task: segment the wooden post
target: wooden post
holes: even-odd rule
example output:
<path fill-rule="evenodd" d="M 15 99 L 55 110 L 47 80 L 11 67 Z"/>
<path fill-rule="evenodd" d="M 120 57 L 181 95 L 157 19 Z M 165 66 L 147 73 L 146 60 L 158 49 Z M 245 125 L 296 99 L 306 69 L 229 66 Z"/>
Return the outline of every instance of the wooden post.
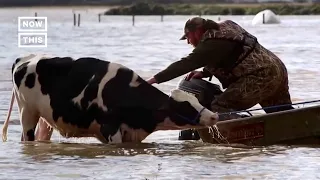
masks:
<path fill-rule="evenodd" d="M 80 25 L 80 12 L 78 15 L 78 28 Z"/>
<path fill-rule="evenodd" d="M 265 24 L 265 14 L 263 13 L 262 19 L 262 23 Z"/>
<path fill-rule="evenodd" d="M 76 14 L 74 12 L 74 26 L 76 26 Z"/>
<path fill-rule="evenodd" d="M 98 21 L 101 22 L 101 14 L 98 14 Z"/>
<path fill-rule="evenodd" d="M 132 24 L 134 27 L 135 23 L 135 15 L 132 15 Z"/>
<path fill-rule="evenodd" d="M 35 12 L 35 17 L 37 17 L 37 12 Z M 34 20 L 37 21 L 37 19 Z"/>

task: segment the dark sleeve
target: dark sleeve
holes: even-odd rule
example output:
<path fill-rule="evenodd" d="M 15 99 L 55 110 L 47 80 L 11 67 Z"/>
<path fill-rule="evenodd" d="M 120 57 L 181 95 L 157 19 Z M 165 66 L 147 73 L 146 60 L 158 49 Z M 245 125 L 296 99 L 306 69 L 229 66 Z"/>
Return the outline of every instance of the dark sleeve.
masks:
<path fill-rule="evenodd" d="M 208 65 L 212 67 L 216 67 L 218 63 L 219 63 L 228 57 L 233 50 L 235 46 L 240 45 L 236 42 L 227 40 L 215 39 L 211 39 L 200 43 L 188 56 L 184 57 L 168 66 L 167 68 L 160 72 L 155 75 L 154 77 L 158 83 L 165 82 L 180 76 L 197 69 Z"/>

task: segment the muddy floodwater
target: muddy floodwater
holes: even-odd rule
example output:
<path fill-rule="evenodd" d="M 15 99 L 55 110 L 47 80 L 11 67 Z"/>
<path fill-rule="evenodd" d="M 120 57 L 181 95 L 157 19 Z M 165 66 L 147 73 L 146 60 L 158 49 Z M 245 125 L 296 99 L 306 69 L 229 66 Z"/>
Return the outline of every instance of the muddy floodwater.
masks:
<path fill-rule="evenodd" d="M 234 146 L 204 144 L 200 141 L 178 141 L 178 131 L 164 131 L 153 133 L 141 144 L 109 145 L 103 145 L 93 138 L 71 139 L 65 139 L 55 132 L 51 142 L 35 143 L 20 143 L 21 129 L 15 103 L 8 132 L 8 142 L 0 142 L 0 179 L 107 179 L 155 179 L 211 179 L 315 179 L 320 178 L 320 147 L 282 146 L 256 147 Z M 182 34 L 185 20 L 192 16 L 165 16 L 162 23 L 159 16 L 145 16 L 135 17 L 135 26 L 132 26 L 132 16 L 103 16 L 99 24 L 97 14 L 106 9 L 73 9 L 82 16 L 80 27 L 73 27 L 73 13 L 71 8 L 60 9 L 56 8 L 39 9 L 25 8 L 14 8 L 12 9 L 0 9 L 0 123 L 1 128 L 5 119 L 10 100 L 11 82 L 11 65 L 19 55 L 30 53 L 47 53 L 59 56 L 71 56 L 75 57 L 90 56 L 120 63 L 131 68 L 137 72 L 144 78 L 148 78 L 179 58 L 189 53 L 193 49 L 183 41 L 178 40 Z M 252 16 L 221 16 L 221 19 L 231 19 L 242 25 L 250 32 L 258 37 L 260 43 L 274 52 L 284 61 L 288 68 L 291 94 L 294 102 L 306 101 L 320 99 L 320 16 L 280 16 L 282 24 L 258 26 L 251 26 Z M 18 48 L 18 16 L 33 16 L 35 12 L 48 18 L 48 34 L 47 48 Z M 179 77 L 169 82 L 155 86 L 167 93 L 177 85 Z M 203 16 L 217 21 L 218 16 Z M 212 81 L 218 83 L 216 79 Z"/>

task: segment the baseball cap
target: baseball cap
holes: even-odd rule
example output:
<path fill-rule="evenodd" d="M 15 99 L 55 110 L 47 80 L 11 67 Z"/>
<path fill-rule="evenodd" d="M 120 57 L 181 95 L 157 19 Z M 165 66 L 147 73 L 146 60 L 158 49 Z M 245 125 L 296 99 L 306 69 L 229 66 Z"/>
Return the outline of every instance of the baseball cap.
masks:
<path fill-rule="evenodd" d="M 191 32 L 196 30 L 196 28 L 203 26 L 206 22 L 206 20 L 200 17 L 196 17 L 189 19 L 185 24 L 184 31 L 184 35 L 178 40 L 183 40 L 187 39 L 187 36 L 186 36 L 188 32 Z"/>

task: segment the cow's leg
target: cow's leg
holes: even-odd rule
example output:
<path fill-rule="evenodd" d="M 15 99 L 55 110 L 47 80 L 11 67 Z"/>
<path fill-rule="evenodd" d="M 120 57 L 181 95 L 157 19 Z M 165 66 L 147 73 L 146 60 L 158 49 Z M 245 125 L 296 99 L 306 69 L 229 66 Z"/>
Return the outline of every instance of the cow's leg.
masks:
<path fill-rule="evenodd" d="M 102 124 L 100 129 L 100 133 L 101 133 L 105 140 L 101 142 L 106 143 L 113 144 L 122 143 L 122 135 L 120 129 L 120 127 L 117 127 L 112 125 L 106 124 Z"/>
<path fill-rule="evenodd" d="M 40 118 L 39 122 L 38 123 L 38 128 L 36 130 L 36 138 L 34 138 L 38 141 L 44 141 L 48 140 L 48 142 L 51 138 L 53 132 L 53 128 L 52 128 L 45 122 L 43 118 Z"/>
<path fill-rule="evenodd" d="M 34 141 L 35 139 L 35 129 L 38 122 L 39 121 L 39 117 L 37 113 L 36 112 L 29 109 L 25 107 L 21 108 L 21 115 L 20 119 L 23 131 L 23 137 L 20 139 L 23 141 Z"/>

